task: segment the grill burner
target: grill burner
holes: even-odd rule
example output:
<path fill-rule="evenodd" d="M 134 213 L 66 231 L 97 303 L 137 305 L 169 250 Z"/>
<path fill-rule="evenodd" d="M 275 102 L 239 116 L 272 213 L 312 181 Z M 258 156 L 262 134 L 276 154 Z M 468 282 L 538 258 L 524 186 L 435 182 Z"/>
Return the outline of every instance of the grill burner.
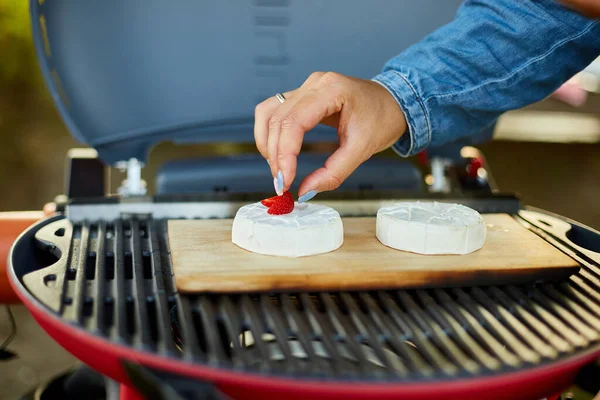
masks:
<path fill-rule="evenodd" d="M 169 253 L 165 220 L 127 218 L 111 221 L 73 223 L 56 216 L 36 233 L 38 263 L 46 266 L 60 258 L 59 263 L 25 274 L 23 281 L 36 298 L 77 327 L 115 343 L 191 363 L 270 375 L 347 380 L 407 382 L 493 375 L 545 364 L 597 345 L 600 340 L 600 265 L 585 250 L 573 244 L 540 221 L 564 223 L 542 213 L 526 212 L 518 220 L 582 264 L 581 271 L 565 282 L 501 287 L 330 293 L 297 293 L 242 295 L 184 295 L 176 293 Z"/>

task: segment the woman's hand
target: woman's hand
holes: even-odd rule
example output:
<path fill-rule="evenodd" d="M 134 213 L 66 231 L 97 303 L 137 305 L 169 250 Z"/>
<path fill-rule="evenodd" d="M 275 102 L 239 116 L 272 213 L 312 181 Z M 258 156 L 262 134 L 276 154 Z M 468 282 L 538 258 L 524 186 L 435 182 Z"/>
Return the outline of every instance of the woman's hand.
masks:
<path fill-rule="evenodd" d="M 255 139 L 258 150 L 269 163 L 278 195 L 289 189 L 296 175 L 297 157 L 300 152 L 305 133 L 320 123 L 337 128 L 340 146 L 328 159 L 323 167 L 311 173 L 301 184 L 299 189 L 300 201 L 308 200 L 320 192 L 336 189 L 358 166 L 374 154 L 390 147 L 400 138 L 407 128 L 405 117 L 393 96 L 382 86 L 375 82 L 349 77 L 335 73 L 314 72 L 302 86 L 290 92 L 284 93 L 286 100 L 282 105 L 277 98 L 272 97 L 257 105 L 255 112 Z"/>

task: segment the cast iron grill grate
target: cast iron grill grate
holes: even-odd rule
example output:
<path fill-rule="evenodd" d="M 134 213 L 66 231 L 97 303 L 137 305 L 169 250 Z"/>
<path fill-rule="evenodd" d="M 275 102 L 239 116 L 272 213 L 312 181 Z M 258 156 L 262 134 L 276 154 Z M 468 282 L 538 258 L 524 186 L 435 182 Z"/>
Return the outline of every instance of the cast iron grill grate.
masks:
<path fill-rule="evenodd" d="M 580 262 L 583 269 L 566 281 L 548 284 L 496 287 L 332 293 L 300 293 L 241 295 L 179 295 L 175 288 L 166 231 L 166 220 L 129 219 L 71 224 L 66 218 L 55 221 L 40 229 L 36 235 L 40 250 L 62 260 L 51 267 L 31 273 L 32 278 L 44 282 L 45 291 L 36 291 L 33 285 L 28 285 L 33 294 L 48 305 L 54 304 L 51 297 L 57 295 L 55 311 L 74 325 L 105 339 L 141 350 L 200 364 L 268 374 L 340 379 L 406 381 L 487 375 L 540 365 L 563 357 L 600 342 L 600 267 L 597 261 L 542 229 L 542 225 L 521 220 L 530 228 Z"/>

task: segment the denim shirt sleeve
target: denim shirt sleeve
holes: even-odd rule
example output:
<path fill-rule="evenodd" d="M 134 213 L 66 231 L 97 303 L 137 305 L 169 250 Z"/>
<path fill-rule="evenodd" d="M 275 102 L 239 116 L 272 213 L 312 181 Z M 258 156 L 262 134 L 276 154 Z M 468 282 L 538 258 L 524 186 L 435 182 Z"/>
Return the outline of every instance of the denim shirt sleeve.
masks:
<path fill-rule="evenodd" d="M 494 125 L 500 114 L 508 110 L 517 109 L 545 98 L 571 77 L 591 63 L 600 53 L 600 24 L 562 6 L 556 0 L 467 0 L 459 9 L 454 21 L 442 27 L 385 64 L 382 73 L 373 78 L 392 94 L 405 114 L 408 130 L 392 148 L 403 157 L 413 155 L 430 145 L 435 146 L 478 134 Z"/>

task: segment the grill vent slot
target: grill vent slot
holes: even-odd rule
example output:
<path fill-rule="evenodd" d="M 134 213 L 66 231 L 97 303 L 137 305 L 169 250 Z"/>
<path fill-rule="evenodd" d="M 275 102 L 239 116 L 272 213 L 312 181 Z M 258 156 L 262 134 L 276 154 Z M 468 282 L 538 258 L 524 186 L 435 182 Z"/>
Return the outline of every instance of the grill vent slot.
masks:
<path fill-rule="evenodd" d="M 125 266 L 125 279 L 128 280 L 132 280 L 133 278 L 133 257 L 131 253 L 132 252 L 125 252 L 124 257 L 125 257 L 124 261 L 125 263 L 124 268 Z"/>
<path fill-rule="evenodd" d="M 207 346 L 205 336 L 205 329 L 202 323 L 201 318 L 198 312 L 192 312 L 192 322 L 194 327 L 194 331 L 198 334 L 197 341 L 201 352 L 205 354 L 207 351 Z"/>
<path fill-rule="evenodd" d="M 67 280 L 72 281 L 74 281 L 76 278 L 77 269 L 72 267 L 68 267 L 70 268 L 67 268 L 66 273 Z"/>
<path fill-rule="evenodd" d="M 151 280 L 153 276 L 152 269 L 151 259 L 151 255 L 148 251 L 144 251 L 142 255 L 143 274 L 143 278 L 146 280 Z"/>
<path fill-rule="evenodd" d="M 114 299 L 111 297 L 106 297 L 103 302 L 104 310 L 103 309 L 104 316 L 102 321 L 98 321 L 103 324 L 103 331 L 106 332 L 110 331 L 113 327 L 114 321 Z"/>
<path fill-rule="evenodd" d="M 115 259 L 114 254 L 111 250 L 106 252 L 105 265 L 105 276 L 106 280 L 114 280 L 115 276 Z"/>
<path fill-rule="evenodd" d="M 85 318 L 89 318 L 92 316 L 93 306 L 93 300 L 91 297 L 87 297 L 84 302 L 83 309 L 83 317 Z"/>
<path fill-rule="evenodd" d="M 136 332 L 135 329 L 135 300 L 131 296 L 127 298 L 125 306 L 125 317 L 127 334 L 130 339 Z"/>
<path fill-rule="evenodd" d="M 95 279 L 96 258 L 97 256 L 96 252 L 90 252 L 87 257 L 87 258 L 85 266 L 85 279 L 89 281 Z"/>
<path fill-rule="evenodd" d="M 146 304 L 148 313 L 148 317 L 150 322 L 149 325 L 150 331 L 149 329 L 151 343 L 157 343 L 158 339 L 158 327 L 156 322 L 157 320 L 157 316 L 156 303 L 154 299 L 150 295 L 146 301 Z"/>

